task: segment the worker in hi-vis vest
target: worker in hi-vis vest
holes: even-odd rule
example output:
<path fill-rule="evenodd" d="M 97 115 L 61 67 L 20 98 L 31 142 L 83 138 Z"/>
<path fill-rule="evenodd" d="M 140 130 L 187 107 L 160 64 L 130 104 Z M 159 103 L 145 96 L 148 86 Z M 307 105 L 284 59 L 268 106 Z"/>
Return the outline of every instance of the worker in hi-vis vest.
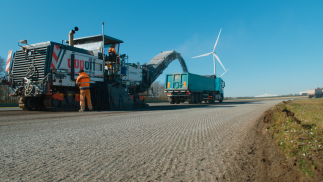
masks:
<path fill-rule="evenodd" d="M 116 47 L 114 43 L 109 49 L 108 52 L 109 53 L 109 57 L 112 57 L 110 59 L 114 60 L 113 61 L 117 60 L 117 64 L 120 64 L 120 59 L 118 53 L 116 51 L 115 47 Z"/>
<path fill-rule="evenodd" d="M 92 103 L 91 103 L 90 86 L 90 80 L 89 76 L 85 73 L 83 69 L 82 68 L 79 72 L 79 75 L 76 81 L 76 84 L 79 86 L 80 90 L 80 110 L 78 111 L 83 112 L 85 109 L 85 96 L 87 99 L 87 104 L 90 111 L 93 110 Z"/>

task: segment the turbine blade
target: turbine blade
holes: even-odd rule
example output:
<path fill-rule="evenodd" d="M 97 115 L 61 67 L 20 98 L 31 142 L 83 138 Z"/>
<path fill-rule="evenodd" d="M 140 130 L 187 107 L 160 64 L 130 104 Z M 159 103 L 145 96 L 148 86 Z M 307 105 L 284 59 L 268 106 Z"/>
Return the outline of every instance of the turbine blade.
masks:
<path fill-rule="evenodd" d="M 220 77 L 222 77 L 229 69 L 225 71 Z"/>
<path fill-rule="evenodd" d="M 201 55 L 194 57 L 191 58 L 195 58 L 205 56 L 212 54 L 212 53 L 213 52 Z"/>
<path fill-rule="evenodd" d="M 216 71 L 215 62 L 215 56 L 213 55 L 214 68 L 214 75 L 216 75 Z"/>
<path fill-rule="evenodd" d="M 222 28 L 221 28 L 218 36 L 214 47 L 213 51 L 213 53 L 215 49 L 220 35 Z"/>
<path fill-rule="evenodd" d="M 217 59 L 221 65 L 224 69 L 225 70 L 226 70 L 219 58 L 215 53 L 213 53 L 214 55 Z"/>

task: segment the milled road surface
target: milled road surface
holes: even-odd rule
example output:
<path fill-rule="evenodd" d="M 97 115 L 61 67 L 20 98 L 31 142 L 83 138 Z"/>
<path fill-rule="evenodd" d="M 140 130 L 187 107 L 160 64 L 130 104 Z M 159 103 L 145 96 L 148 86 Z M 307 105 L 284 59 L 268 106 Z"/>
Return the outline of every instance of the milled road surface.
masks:
<path fill-rule="evenodd" d="M 263 100 L 261 101 L 252 101 L 228 102 L 211 104 L 189 105 L 149 104 L 153 107 L 142 110 L 90 112 L 79 113 L 75 112 L 60 112 L 20 111 L 0 110 L 0 181 L 135 181 L 223 181 L 229 179 L 239 179 L 239 177 L 232 178 L 239 167 L 235 162 L 235 158 L 244 156 L 238 156 L 237 150 L 244 145 L 243 142 L 264 112 L 282 100 Z"/>

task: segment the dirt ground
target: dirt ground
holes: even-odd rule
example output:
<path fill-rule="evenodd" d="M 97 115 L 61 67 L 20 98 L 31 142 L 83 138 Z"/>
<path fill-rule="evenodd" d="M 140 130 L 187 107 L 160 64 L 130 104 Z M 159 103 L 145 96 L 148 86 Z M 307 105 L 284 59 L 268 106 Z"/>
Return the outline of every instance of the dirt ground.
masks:
<path fill-rule="evenodd" d="M 232 181 L 287 181 L 312 181 L 309 179 L 305 178 L 300 175 L 293 163 L 287 161 L 280 151 L 279 147 L 275 145 L 270 134 L 267 130 L 269 125 L 263 122 L 263 117 L 260 117 L 257 125 L 252 130 L 255 132 L 250 132 L 250 137 L 245 139 L 244 146 L 239 149 L 239 154 L 240 158 L 237 158 L 235 162 L 240 166 L 236 171 L 232 171 L 233 174 L 238 174 L 232 176 Z"/>

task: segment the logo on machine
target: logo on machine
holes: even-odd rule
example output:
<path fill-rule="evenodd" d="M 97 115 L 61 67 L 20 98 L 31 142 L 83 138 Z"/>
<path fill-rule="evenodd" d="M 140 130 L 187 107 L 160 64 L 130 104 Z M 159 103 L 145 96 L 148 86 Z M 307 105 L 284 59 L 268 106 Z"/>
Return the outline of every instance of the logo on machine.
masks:
<path fill-rule="evenodd" d="M 79 70 L 84 69 L 85 71 L 89 70 L 92 70 L 92 65 L 91 67 L 90 58 L 89 61 L 80 60 L 78 59 L 74 59 L 74 67 L 76 70 L 81 69 Z M 71 68 L 71 59 L 68 59 L 68 67 Z"/>

